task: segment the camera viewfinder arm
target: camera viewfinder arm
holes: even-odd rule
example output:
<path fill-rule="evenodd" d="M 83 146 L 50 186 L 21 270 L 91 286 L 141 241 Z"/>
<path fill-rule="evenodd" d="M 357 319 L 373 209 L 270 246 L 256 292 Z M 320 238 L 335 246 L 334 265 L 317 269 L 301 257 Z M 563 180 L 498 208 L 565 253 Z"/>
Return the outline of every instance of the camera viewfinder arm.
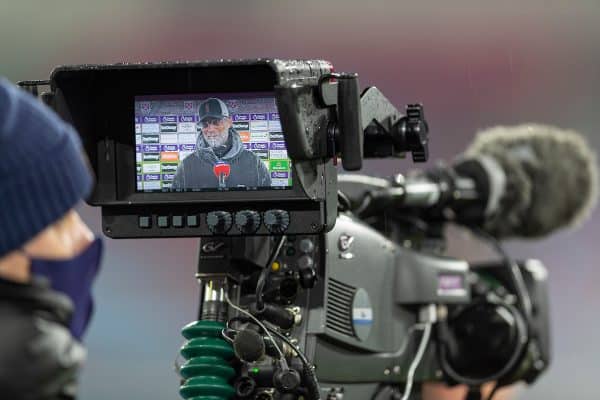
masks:
<path fill-rule="evenodd" d="M 361 96 L 362 120 L 365 139 L 364 157 L 368 158 L 391 157 L 401 156 L 405 151 L 412 151 L 413 162 L 425 162 L 428 158 L 428 125 L 425 119 L 422 104 L 410 104 L 406 106 L 406 113 L 404 117 L 383 94 L 377 87 L 368 87 Z"/>

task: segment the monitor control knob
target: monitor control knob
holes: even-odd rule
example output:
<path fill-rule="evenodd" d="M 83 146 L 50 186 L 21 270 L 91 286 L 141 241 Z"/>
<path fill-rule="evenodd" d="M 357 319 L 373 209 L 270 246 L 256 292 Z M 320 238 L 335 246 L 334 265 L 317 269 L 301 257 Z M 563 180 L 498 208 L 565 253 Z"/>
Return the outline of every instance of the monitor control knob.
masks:
<path fill-rule="evenodd" d="M 230 213 L 226 211 L 212 211 L 207 214 L 206 219 L 207 224 L 208 228 L 212 233 L 217 234 L 223 234 L 227 233 L 230 229 L 232 225 L 232 217 Z"/>
<path fill-rule="evenodd" d="M 236 213 L 235 218 L 235 223 L 240 232 L 246 234 L 252 234 L 256 232 L 259 228 L 261 223 L 261 217 L 259 212 L 251 210 L 243 210 Z"/>
<path fill-rule="evenodd" d="M 265 211 L 264 216 L 264 223 L 267 228 L 271 233 L 276 234 L 282 234 L 288 229 L 290 221 L 290 217 L 288 212 L 284 210 L 276 209 Z"/>

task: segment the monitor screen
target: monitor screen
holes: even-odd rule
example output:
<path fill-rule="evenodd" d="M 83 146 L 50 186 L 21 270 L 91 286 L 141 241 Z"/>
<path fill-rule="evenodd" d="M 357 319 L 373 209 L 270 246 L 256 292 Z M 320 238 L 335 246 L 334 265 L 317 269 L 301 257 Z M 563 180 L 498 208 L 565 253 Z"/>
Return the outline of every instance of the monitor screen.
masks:
<path fill-rule="evenodd" d="M 135 96 L 135 125 L 137 180 L 137 192 L 181 192 L 194 191 L 290 189 L 292 185 L 291 161 L 288 157 L 275 100 L 273 93 L 265 92 L 250 93 L 200 94 L 141 96 Z"/>

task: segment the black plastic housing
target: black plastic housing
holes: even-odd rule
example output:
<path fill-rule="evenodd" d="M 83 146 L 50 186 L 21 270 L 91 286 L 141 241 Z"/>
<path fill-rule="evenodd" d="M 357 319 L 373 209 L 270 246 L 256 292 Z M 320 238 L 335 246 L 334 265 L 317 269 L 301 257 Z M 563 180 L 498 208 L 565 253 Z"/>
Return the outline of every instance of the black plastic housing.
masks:
<path fill-rule="evenodd" d="M 52 92 L 45 94 L 46 101 L 67 121 L 73 124 L 79 133 L 97 181 L 94 191 L 87 200 L 89 204 L 103 207 L 103 225 L 105 234 L 112 237 L 155 237 L 212 235 L 203 222 L 209 211 L 224 210 L 233 213 L 247 208 L 261 212 L 271 209 L 284 209 L 290 213 L 289 233 L 315 233 L 330 230 L 336 219 L 336 171 L 327 149 L 327 121 L 335 118 L 335 108 L 321 107 L 315 94 L 319 76 L 331 71 L 331 64 L 325 61 L 265 60 L 255 60 L 97 65 L 60 66 L 53 71 L 49 81 Z M 276 101 L 288 154 L 292 161 L 293 186 L 286 190 L 239 190 L 203 192 L 140 192 L 136 190 L 134 102 L 136 96 L 177 95 L 212 93 L 240 93 L 245 92 L 268 92 L 274 94 Z M 171 226 L 156 228 L 157 216 L 175 216 L 197 215 L 201 221 L 198 227 L 176 229 Z M 152 223 L 150 227 L 140 228 L 137 223 L 140 216 L 149 216 Z M 269 232 L 263 225 L 255 234 L 268 236 Z M 243 235 L 239 230 L 232 229 L 225 235 Z"/>

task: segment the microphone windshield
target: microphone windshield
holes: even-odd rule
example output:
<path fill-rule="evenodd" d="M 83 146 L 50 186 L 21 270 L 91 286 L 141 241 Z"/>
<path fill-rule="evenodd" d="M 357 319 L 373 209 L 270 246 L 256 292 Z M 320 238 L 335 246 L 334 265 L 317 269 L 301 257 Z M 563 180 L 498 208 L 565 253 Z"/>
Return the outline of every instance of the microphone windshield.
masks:
<path fill-rule="evenodd" d="M 598 194 L 598 171 L 595 155 L 584 138 L 576 132 L 538 124 L 527 124 L 509 127 L 500 125 L 481 132 L 464 154 L 469 158 L 492 157 L 504 171 L 506 182 L 497 212 L 493 216 L 486 218 L 484 229 L 496 237 L 538 237 L 546 235 L 558 228 L 577 225 L 588 217 L 597 202 Z"/>

